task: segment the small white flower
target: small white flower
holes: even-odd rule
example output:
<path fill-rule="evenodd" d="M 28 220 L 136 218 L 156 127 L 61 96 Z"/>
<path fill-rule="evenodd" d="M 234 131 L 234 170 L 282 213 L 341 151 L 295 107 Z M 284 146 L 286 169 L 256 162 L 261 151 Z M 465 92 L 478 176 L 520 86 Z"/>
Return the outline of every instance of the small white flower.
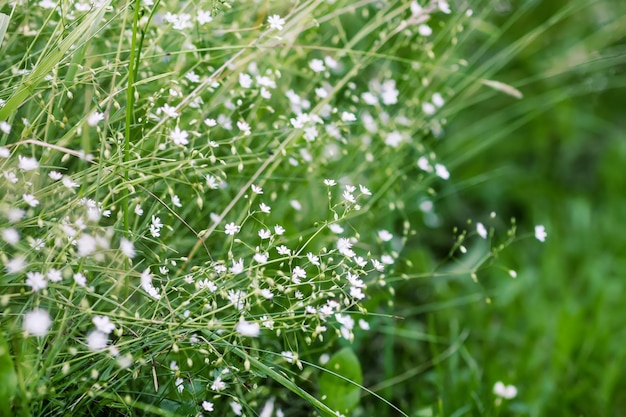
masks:
<path fill-rule="evenodd" d="M 253 82 L 252 78 L 249 74 L 245 73 L 240 73 L 239 76 L 239 83 L 241 87 L 247 89 L 251 87 Z"/>
<path fill-rule="evenodd" d="M 110 334 L 114 329 L 115 331 L 115 325 L 110 321 L 109 317 L 105 316 L 95 316 L 92 320 L 98 331 L 103 332 L 101 333 Z"/>
<path fill-rule="evenodd" d="M 6 262 L 5 267 L 6 272 L 10 274 L 17 273 L 25 269 L 27 265 L 27 263 L 24 257 L 20 255 L 19 255 L 14 258 Z"/>
<path fill-rule="evenodd" d="M 238 121 L 237 124 L 237 126 L 239 129 L 244 135 L 245 136 L 249 136 L 251 133 L 251 128 L 249 124 L 247 122 L 243 121 Z"/>
<path fill-rule="evenodd" d="M 6 134 L 9 134 L 11 131 L 11 125 L 5 121 L 1 121 L 3 122 L 0 122 L 0 131 L 1 131 Z"/>
<path fill-rule="evenodd" d="M 271 231 L 267 229 L 260 229 L 258 233 L 259 237 L 264 240 L 267 239 L 269 239 L 271 236 Z"/>
<path fill-rule="evenodd" d="M 261 212 L 268 214 L 271 212 L 271 207 L 265 204 L 266 203 L 261 203 L 259 206 Z"/>
<path fill-rule="evenodd" d="M 378 232 L 378 236 L 381 240 L 385 242 L 390 241 L 393 237 L 393 235 L 388 231 L 383 229 L 379 231 Z"/>
<path fill-rule="evenodd" d="M 256 194 L 263 194 L 263 192 L 262 188 L 253 184 L 252 183 L 251 188 L 252 192 Z"/>
<path fill-rule="evenodd" d="M 333 224 L 328 225 L 329 230 L 333 233 L 338 234 L 340 234 L 344 232 L 344 228 L 340 225 L 336 223 L 331 223 Z"/>
<path fill-rule="evenodd" d="M 72 180 L 72 178 L 68 176 L 64 176 L 62 182 L 63 186 L 64 186 L 69 189 L 71 189 L 76 188 L 80 186 L 80 184 Z"/>
<path fill-rule="evenodd" d="M 177 389 L 177 390 L 181 394 L 184 389 L 184 380 L 181 378 L 177 378 L 175 381 L 175 385 Z"/>
<path fill-rule="evenodd" d="M 323 61 L 319 59 L 314 59 L 310 61 L 309 66 L 314 72 L 319 73 L 325 71 L 326 69 Z"/>
<path fill-rule="evenodd" d="M 270 27 L 270 29 L 274 29 L 280 31 L 282 31 L 285 23 L 286 23 L 284 19 L 279 16 L 278 14 L 275 14 L 268 17 L 268 23 Z"/>
<path fill-rule="evenodd" d="M 403 141 L 403 137 L 401 133 L 397 131 L 392 131 L 394 132 L 389 133 L 386 138 L 385 140 L 385 144 L 394 148 L 396 148 Z"/>
<path fill-rule="evenodd" d="M 232 410 L 235 415 L 240 416 L 242 415 L 242 405 L 239 403 L 235 401 L 231 401 L 230 404 Z"/>
<path fill-rule="evenodd" d="M 323 183 L 329 187 L 335 186 L 337 184 L 335 180 L 331 179 L 325 179 Z"/>
<path fill-rule="evenodd" d="M 95 111 L 91 113 L 90 113 L 87 119 L 87 123 L 88 125 L 93 127 L 97 125 L 100 121 L 104 120 L 104 114 L 100 112 Z"/>
<path fill-rule="evenodd" d="M 267 263 L 269 257 L 268 256 L 266 253 L 257 253 L 253 256 L 253 260 L 258 263 L 260 264 L 264 264 Z"/>
<path fill-rule="evenodd" d="M 503 382 L 499 381 L 495 383 L 493 389 L 493 393 L 499 397 L 506 399 L 514 399 L 517 395 L 517 388 L 513 385 L 505 385 Z"/>
<path fill-rule="evenodd" d="M 319 257 L 310 252 L 308 252 L 306 256 L 311 264 L 318 266 L 320 265 L 319 258 Z"/>
<path fill-rule="evenodd" d="M 484 239 L 486 239 L 488 235 L 488 233 L 485 227 L 482 223 L 478 222 L 476 226 L 476 230 L 480 237 L 481 237 Z"/>
<path fill-rule="evenodd" d="M 329 67 L 329 68 L 334 69 L 338 68 L 339 64 L 335 59 L 329 56 L 325 56 L 324 59 L 325 64 Z"/>
<path fill-rule="evenodd" d="M 106 333 L 96 330 L 90 332 L 87 336 L 87 346 L 90 350 L 94 351 L 98 351 L 102 350 L 106 348 L 108 344 L 108 338 Z"/>
<path fill-rule="evenodd" d="M 39 337 L 45 336 L 51 326 L 52 322 L 48 312 L 42 309 L 36 309 L 29 312 L 24 315 L 23 328 L 26 333 Z"/>
<path fill-rule="evenodd" d="M 302 279 L 306 278 L 306 271 L 302 268 L 300 266 L 296 266 L 293 270 L 292 275 L 292 281 L 297 284 L 301 283 L 300 278 L 302 278 Z"/>
<path fill-rule="evenodd" d="M 283 227 L 279 225 L 275 225 L 274 227 L 274 231 L 276 235 L 283 235 L 285 233 L 285 229 Z"/>
<path fill-rule="evenodd" d="M 202 407 L 205 411 L 210 412 L 214 410 L 214 404 L 211 402 L 207 401 L 203 401 L 202 403 Z"/>
<path fill-rule="evenodd" d="M 434 93 L 432 97 L 432 103 L 437 107 L 442 107 L 445 103 L 445 101 L 440 93 Z"/>
<path fill-rule="evenodd" d="M 233 266 L 228 270 L 234 274 L 238 274 L 243 272 L 244 269 L 243 260 L 241 257 L 238 261 L 233 260 Z"/>
<path fill-rule="evenodd" d="M 135 251 L 133 242 L 125 238 L 122 238 L 120 242 L 120 250 L 125 256 L 129 258 L 133 258 L 136 254 L 136 251 Z"/>
<path fill-rule="evenodd" d="M 214 19 L 212 19 L 210 11 L 198 10 L 196 20 L 199 25 L 203 25 L 207 23 L 209 23 Z M 211 410 L 206 410 L 209 411 Z"/>
<path fill-rule="evenodd" d="M 159 114 L 159 112 L 163 112 L 167 117 L 174 118 L 179 116 L 179 114 L 175 107 L 173 107 L 166 103 L 161 107 L 157 109 L 157 114 Z"/>
<path fill-rule="evenodd" d="M 281 245 L 276 248 L 277 252 L 281 255 L 285 255 L 289 256 L 291 254 L 291 250 L 287 247 L 285 245 Z"/>
<path fill-rule="evenodd" d="M 431 35 L 432 33 L 432 28 L 429 26 L 425 24 L 422 24 L 418 27 L 418 31 L 420 35 L 427 37 Z"/>
<path fill-rule="evenodd" d="M 410 4 L 411 13 L 414 15 L 416 15 L 420 13 L 423 9 L 418 3 L 416 0 Z"/>
<path fill-rule="evenodd" d="M 185 78 L 189 80 L 189 81 L 193 83 L 197 83 L 200 81 L 200 77 L 194 71 L 190 71 L 185 74 Z"/>
<path fill-rule="evenodd" d="M 372 106 L 378 104 L 378 98 L 373 93 L 368 91 L 362 94 L 361 97 L 365 103 Z"/>
<path fill-rule="evenodd" d="M 49 172 L 48 176 L 53 180 L 56 181 L 60 180 L 63 178 L 63 174 L 59 173 L 61 172 L 56 171 L 52 170 L 54 171 Z"/>
<path fill-rule="evenodd" d="M 393 257 L 389 255 L 385 255 L 381 256 L 381 262 L 384 264 L 386 264 L 390 265 L 395 263 L 395 261 Z"/>
<path fill-rule="evenodd" d="M 85 257 L 95 252 L 97 245 L 96 238 L 87 234 L 82 234 L 79 239 L 76 240 L 77 252 L 80 257 Z"/>
<path fill-rule="evenodd" d="M 62 275 L 61 271 L 58 270 L 53 268 L 48 271 L 46 275 L 49 281 L 54 282 L 60 282 L 62 279 Z"/>
<path fill-rule="evenodd" d="M 444 165 L 440 164 L 435 164 L 435 174 L 439 177 L 445 180 L 447 180 L 450 178 L 450 174 L 446 167 Z"/>
<path fill-rule="evenodd" d="M 72 275 L 75 282 L 78 286 L 85 287 L 86 285 L 86 276 L 81 273 L 76 273 Z"/>
<path fill-rule="evenodd" d="M 239 321 L 235 327 L 236 332 L 241 336 L 248 337 L 258 337 L 260 333 L 260 324 L 246 321 L 242 316 Z"/>
<path fill-rule="evenodd" d="M 423 112 L 427 115 L 433 115 L 436 111 L 436 106 L 429 102 L 426 102 L 422 104 L 422 108 Z"/>
<path fill-rule="evenodd" d="M 26 285 L 30 286 L 34 292 L 36 292 L 47 287 L 47 282 L 44 275 L 39 272 L 28 272 L 27 275 Z"/>
<path fill-rule="evenodd" d="M 211 390 L 219 392 L 224 390 L 226 387 L 226 385 L 224 381 L 223 382 L 220 376 L 217 376 L 214 381 L 210 388 Z"/>
<path fill-rule="evenodd" d="M 450 14 L 451 12 L 450 6 L 446 0 L 439 0 L 438 2 L 438 6 L 439 10 L 446 14 Z"/>
<path fill-rule="evenodd" d="M 2 239 L 6 242 L 12 245 L 14 245 L 18 243 L 20 239 L 19 234 L 19 233 L 16 229 L 12 228 L 2 229 Z"/>
<path fill-rule="evenodd" d="M 534 231 L 535 229 L 535 238 L 541 242 L 545 242 L 546 236 L 547 238 L 547 233 L 545 229 L 545 226 L 541 225 L 536 225 Z"/>
<path fill-rule="evenodd" d="M 238 233 L 240 231 L 241 227 L 237 225 L 233 222 L 226 224 L 225 229 L 225 234 L 230 235 L 234 235 Z"/>
<path fill-rule="evenodd" d="M 341 115 L 341 118 L 343 122 L 351 122 L 356 121 L 356 116 L 352 113 L 343 111 Z"/>
<path fill-rule="evenodd" d="M 188 138 L 188 132 L 181 130 L 177 125 L 174 130 L 170 130 L 170 139 L 177 145 L 187 145 L 189 142 L 187 138 Z"/>
<path fill-rule="evenodd" d="M 302 206 L 300 202 L 296 200 L 292 200 L 291 199 L 290 204 L 295 210 L 300 211 L 302 210 Z"/>
<path fill-rule="evenodd" d="M 38 162 L 35 158 L 25 157 L 21 155 L 18 155 L 19 162 L 18 165 L 19 169 L 23 171 L 31 171 L 36 169 L 40 166 Z"/>
<path fill-rule="evenodd" d="M 293 352 L 289 351 L 283 351 L 282 353 L 281 351 L 281 356 L 289 363 L 294 363 L 296 356 L 297 355 Z"/>
<path fill-rule="evenodd" d="M 352 244 L 348 238 L 339 238 L 336 245 L 339 252 L 340 253 L 345 256 L 351 258 L 355 256 L 355 252 L 351 249 L 352 245 Z"/>

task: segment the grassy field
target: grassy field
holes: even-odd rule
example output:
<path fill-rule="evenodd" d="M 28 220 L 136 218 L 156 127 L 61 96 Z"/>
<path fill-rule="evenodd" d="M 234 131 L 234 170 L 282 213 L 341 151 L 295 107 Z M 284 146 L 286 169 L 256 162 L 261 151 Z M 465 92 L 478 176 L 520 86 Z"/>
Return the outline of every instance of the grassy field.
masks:
<path fill-rule="evenodd" d="M 480 1 L 476 2 L 348 0 L 266 1 L 0 1 L 0 172 L 0 305 L 0 415 L 69 415 L 422 416 L 622 416 L 626 411 L 623 295 L 625 186 L 624 112 L 626 5 L 619 1 Z"/>

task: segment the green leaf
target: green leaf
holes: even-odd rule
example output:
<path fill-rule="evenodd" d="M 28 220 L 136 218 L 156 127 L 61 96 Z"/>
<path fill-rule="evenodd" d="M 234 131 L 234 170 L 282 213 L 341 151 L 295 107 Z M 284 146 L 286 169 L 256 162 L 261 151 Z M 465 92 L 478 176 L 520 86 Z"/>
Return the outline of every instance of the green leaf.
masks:
<path fill-rule="evenodd" d="M 11 415 L 11 399 L 17 387 L 17 377 L 7 341 L 5 339 L 3 334 L 0 334 L 0 415 Z"/>
<path fill-rule="evenodd" d="M 335 354 L 325 366 L 326 371 L 321 375 L 318 382 L 323 401 L 328 407 L 346 415 L 357 405 L 360 399 L 360 395 L 362 380 L 362 370 L 358 359 L 351 348 L 346 347 Z"/>

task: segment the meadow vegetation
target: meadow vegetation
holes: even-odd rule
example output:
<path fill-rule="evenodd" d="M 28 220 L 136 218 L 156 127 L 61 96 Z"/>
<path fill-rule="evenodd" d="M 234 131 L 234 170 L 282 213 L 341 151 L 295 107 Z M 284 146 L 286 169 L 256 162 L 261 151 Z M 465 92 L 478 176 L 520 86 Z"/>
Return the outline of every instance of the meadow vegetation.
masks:
<path fill-rule="evenodd" d="M 620 141 L 614 88 L 623 86 L 623 6 L 609 0 L 595 2 L 433 1 L 334 0 L 272 1 L 74 0 L 0 1 L 0 306 L 0 415 L 326 416 L 539 415 L 559 414 L 609 415 L 625 401 L 618 392 L 623 375 L 601 368 L 605 361 L 623 365 L 618 318 L 609 312 L 619 306 L 619 267 L 599 245 L 580 248 L 602 235 L 616 252 L 625 242 L 613 226 L 621 211 L 623 145 Z M 589 134 L 600 136 L 602 147 L 590 146 Z M 555 295 L 566 293 L 563 304 L 555 305 Z"/>

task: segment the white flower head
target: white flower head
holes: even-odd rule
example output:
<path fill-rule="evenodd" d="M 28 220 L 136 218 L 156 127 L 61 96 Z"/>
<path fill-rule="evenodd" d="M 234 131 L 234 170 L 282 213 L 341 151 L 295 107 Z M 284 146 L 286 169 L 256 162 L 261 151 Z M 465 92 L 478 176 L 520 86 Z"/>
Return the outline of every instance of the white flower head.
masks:
<path fill-rule="evenodd" d="M 286 24 L 285 19 L 281 18 L 282 17 L 277 14 L 275 14 L 268 17 L 268 23 L 270 27 L 270 29 L 274 29 L 282 32 L 285 22 Z"/>
<path fill-rule="evenodd" d="M 47 287 L 47 282 L 45 277 L 43 273 L 37 272 L 28 272 L 27 275 L 26 285 L 30 286 L 34 292 L 36 292 Z"/>
<path fill-rule="evenodd" d="M 87 123 L 88 125 L 93 127 L 97 125 L 100 121 L 104 120 L 104 114 L 100 112 L 95 111 L 91 113 L 90 113 L 87 119 Z"/>
<path fill-rule="evenodd" d="M 181 130 L 177 125 L 174 130 L 170 130 L 170 139 L 177 145 L 186 145 L 189 143 L 188 138 L 188 132 L 184 130 Z"/>
<path fill-rule="evenodd" d="M 18 155 L 19 162 L 18 165 L 19 169 L 23 171 L 31 171 L 37 169 L 39 166 L 37 159 L 29 157 L 25 157 L 21 155 Z"/>
<path fill-rule="evenodd" d="M 235 329 L 240 336 L 249 337 L 258 337 L 260 333 L 260 324 L 253 322 L 249 322 L 241 317 L 239 321 L 235 327 Z"/>
<path fill-rule="evenodd" d="M 480 237 L 481 237 L 484 239 L 486 239 L 488 235 L 488 234 L 487 230 L 483 224 L 479 222 L 476 226 L 476 230 Z"/>
<path fill-rule="evenodd" d="M 125 238 L 122 238 L 120 242 L 120 250 L 125 256 L 129 258 L 133 258 L 136 254 L 136 253 L 133 242 Z"/>
<path fill-rule="evenodd" d="M 107 347 L 108 343 L 108 335 L 98 330 L 95 330 L 90 332 L 87 336 L 87 346 L 90 350 L 95 351 L 99 351 L 103 350 Z"/>
<path fill-rule="evenodd" d="M 115 325 L 110 321 L 109 317 L 105 316 L 95 316 L 92 320 L 98 331 L 99 331 L 105 334 L 110 334 L 114 329 L 115 331 Z"/>
<path fill-rule="evenodd" d="M 51 326 L 52 322 L 48 312 L 42 309 L 36 309 L 29 312 L 24 315 L 23 328 L 25 332 L 29 334 L 34 336 L 41 337 L 45 336 L 48 332 Z"/>
<path fill-rule="evenodd" d="M 225 229 L 225 234 L 230 235 L 234 235 L 238 233 L 240 231 L 241 227 L 237 225 L 233 222 L 226 224 Z"/>
<path fill-rule="evenodd" d="M 513 385 L 505 385 L 503 382 L 499 381 L 495 383 L 493 389 L 493 393 L 497 396 L 506 399 L 514 399 L 517 395 L 517 388 Z"/>
<path fill-rule="evenodd" d="M 382 241 L 386 242 L 390 241 L 393 237 L 393 235 L 388 231 L 383 229 L 378 231 L 378 236 Z"/>
<path fill-rule="evenodd" d="M 541 242 L 545 242 L 546 236 L 547 238 L 547 233 L 544 225 L 536 225 L 534 231 L 535 229 L 535 238 Z"/>

